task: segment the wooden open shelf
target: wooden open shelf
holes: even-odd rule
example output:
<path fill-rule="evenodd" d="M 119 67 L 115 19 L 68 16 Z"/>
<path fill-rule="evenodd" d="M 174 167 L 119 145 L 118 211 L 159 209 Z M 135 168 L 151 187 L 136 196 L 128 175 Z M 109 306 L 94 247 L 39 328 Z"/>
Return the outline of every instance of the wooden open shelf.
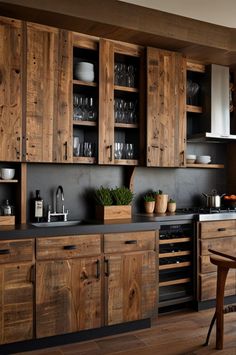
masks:
<path fill-rule="evenodd" d="M 6 180 L 0 179 L 0 183 L 18 183 L 18 180 L 16 179 Z"/>
<path fill-rule="evenodd" d="M 189 168 L 200 168 L 215 169 L 224 169 L 225 165 L 224 167 L 224 164 L 187 164 L 186 167 Z"/>
<path fill-rule="evenodd" d="M 115 159 L 114 162 L 115 165 L 132 165 L 137 166 L 138 164 L 138 160 L 134 159 Z"/>
<path fill-rule="evenodd" d="M 188 71 L 198 72 L 201 73 L 205 73 L 206 69 L 205 65 L 204 65 L 200 63 L 195 62 L 187 61 L 186 66 Z"/>
<path fill-rule="evenodd" d="M 116 128 L 135 129 L 139 128 L 139 125 L 137 124 L 121 123 L 115 123 L 114 127 Z"/>
<path fill-rule="evenodd" d="M 178 243 L 189 242 L 191 241 L 190 237 L 184 237 L 182 238 L 166 239 L 161 239 L 159 240 L 159 244 L 167 244 L 172 243 L 170 244 L 174 243 Z"/>
<path fill-rule="evenodd" d="M 178 268 L 186 267 L 191 265 L 191 262 L 190 261 L 186 261 L 186 262 L 175 263 L 171 264 L 159 265 L 159 270 L 175 269 Z"/>
<path fill-rule="evenodd" d="M 187 112 L 196 113 L 202 113 L 203 111 L 203 110 L 201 106 L 187 105 L 186 106 L 186 110 Z"/>
<path fill-rule="evenodd" d="M 78 126 L 91 126 L 95 127 L 97 126 L 97 122 L 96 121 L 80 120 L 73 120 L 73 125 Z"/>
<path fill-rule="evenodd" d="M 114 90 L 123 91 L 127 92 L 138 93 L 139 91 L 137 88 L 122 86 L 115 85 L 114 88 Z"/>
<path fill-rule="evenodd" d="M 93 87 L 97 87 L 99 85 L 95 82 L 87 82 L 79 80 L 73 80 L 73 84 L 78 85 Z"/>
<path fill-rule="evenodd" d="M 95 164 L 96 162 L 96 158 L 94 157 L 73 157 L 73 163 L 88 164 Z"/>

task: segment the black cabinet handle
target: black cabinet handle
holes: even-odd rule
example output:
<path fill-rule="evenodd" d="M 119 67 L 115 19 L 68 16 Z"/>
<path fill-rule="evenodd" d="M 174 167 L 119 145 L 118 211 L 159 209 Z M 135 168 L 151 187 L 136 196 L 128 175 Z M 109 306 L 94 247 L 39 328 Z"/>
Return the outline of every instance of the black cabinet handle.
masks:
<path fill-rule="evenodd" d="M 226 228 L 218 228 L 218 231 L 226 231 Z"/>
<path fill-rule="evenodd" d="M 111 145 L 109 146 L 110 154 L 109 161 L 112 161 L 113 157 L 113 146 Z"/>
<path fill-rule="evenodd" d="M 104 260 L 105 266 L 105 276 L 109 277 L 110 273 L 109 266 L 109 260 L 107 259 Z"/>
<path fill-rule="evenodd" d="M 96 272 L 96 278 L 99 279 L 100 277 L 100 261 L 99 258 L 96 262 L 96 269 L 97 267 Z"/>
<path fill-rule="evenodd" d="M 10 249 L 0 249 L 0 255 L 3 255 L 10 254 Z"/>
<path fill-rule="evenodd" d="M 75 245 L 68 245 L 64 246 L 64 249 L 67 250 L 73 250 L 77 249 L 77 246 Z"/>
<path fill-rule="evenodd" d="M 64 144 L 65 148 L 65 154 L 64 158 L 67 162 L 68 156 L 68 145 L 67 140 Z"/>
<path fill-rule="evenodd" d="M 137 240 L 128 240 L 124 242 L 126 243 L 124 244 L 137 244 Z"/>

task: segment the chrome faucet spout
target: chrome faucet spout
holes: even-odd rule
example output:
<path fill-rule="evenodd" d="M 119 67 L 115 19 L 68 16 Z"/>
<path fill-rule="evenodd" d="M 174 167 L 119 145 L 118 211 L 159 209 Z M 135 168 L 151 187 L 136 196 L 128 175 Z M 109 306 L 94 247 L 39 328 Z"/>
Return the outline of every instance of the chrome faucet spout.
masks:
<path fill-rule="evenodd" d="M 64 194 L 63 187 L 60 185 L 59 185 L 56 191 L 56 198 L 59 198 L 59 191 L 61 194 L 61 201 L 64 201 Z"/>
<path fill-rule="evenodd" d="M 48 212 L 48 222 L 52 221 L 51 220 L 51 217 L 56 217 L 60 218 L 62 217 L 64 221 L 67 221 L 68 211 L 69 210 L 65 210 L 64 201 L 64 193 L 63 188 L 60 184 L 57 188 L 55 193 L 54 194 L 54 209 L 53 214 L 50 209 L 49 207 Z M 59 202 L 60 200 L 60 204 Z"/>

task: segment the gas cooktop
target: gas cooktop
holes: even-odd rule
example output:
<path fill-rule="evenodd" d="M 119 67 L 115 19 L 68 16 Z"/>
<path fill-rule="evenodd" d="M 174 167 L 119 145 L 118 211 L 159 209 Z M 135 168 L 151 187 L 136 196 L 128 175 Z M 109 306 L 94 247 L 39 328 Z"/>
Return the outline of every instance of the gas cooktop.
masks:
<path fill-rule="evenodd" d="M 201 221 L 221 220 L 230 219 L 236 219 L 236 209 L 228 208 L 224 207 L 218 208 L 196 207 L 188 207 L 190 208 L 185 208 L 177 209 L 176 213 L 181 214 L 194 214 L 198 215 L 198 220 Z"/>

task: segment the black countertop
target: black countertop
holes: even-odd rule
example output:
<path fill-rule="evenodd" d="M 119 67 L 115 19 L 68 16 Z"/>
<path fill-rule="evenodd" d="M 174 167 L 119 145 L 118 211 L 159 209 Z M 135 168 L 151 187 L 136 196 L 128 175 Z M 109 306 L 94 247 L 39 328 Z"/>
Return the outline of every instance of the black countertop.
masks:
<path fill-rule="evenodd" d="M 13 226 L 0 226 L 0 240 L 19 238 L 25 238 L 44 237 L 89 234 L 97 234 L 123 232 L 128 232 L 150 230 L 157 230 L 163 224 L 176 221 L 178 224 L 182 221 L 190 221 L 194 219 L 195 215 L 193 214 L 167 213 L 165 214 L 153 214 L 149 215 L 145 214 L 139 214 L 135 215 L 130 219 L 125 219 L 104 221 L 90 220 L 85 221 L 79 225 L 74 226 L 46 227 L 36 227 L 30 224 L 21 224 Z"/>

